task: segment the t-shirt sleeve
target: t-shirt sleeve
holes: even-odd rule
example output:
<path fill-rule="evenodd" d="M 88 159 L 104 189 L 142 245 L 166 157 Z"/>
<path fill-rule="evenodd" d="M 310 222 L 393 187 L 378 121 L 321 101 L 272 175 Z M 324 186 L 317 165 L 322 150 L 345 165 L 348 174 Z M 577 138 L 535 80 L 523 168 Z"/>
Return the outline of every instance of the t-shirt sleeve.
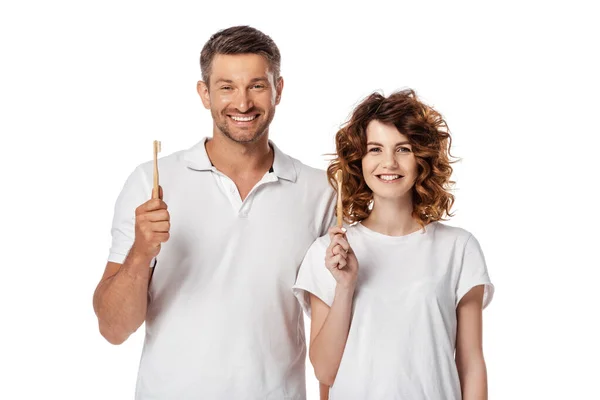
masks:
<path fill-rule="evenodd" d="M 147 179 L 141 166 L 133 171 L 126 181 L 116 201 L 111 231 L 112 241 L 107 261 L 122 264 L 126 257 L 134 241 L 135 235 L 135 211 L 137 207 L 150 199 L 151 195 L 151 188 L 150 183 Z M 151 262 L 151 266 L 155 263 Z"/>
<path fill-rule="evenodd" d="M 335 279 L 325 265 L 324 261 L 327 247 L 329 243 L 328 235 L 316 240 L 309 249 L 300 267 L 295 284 L 292 289 L 302 308 L 309 318 L 311 316 L 310 297 L 311 293 L 316 296 L 329 306 L 331 307 L 334 298 L 336 283 Z"/>
<path fill-rule="evenodd" d="M 466 242 L 456 288 L 456 301 L 455 306 L 457 306 L 464 295 L 468 293 L 474 287 L 480 285 L 484 285 L 483 308 L 487 307 L 493 297 L 495 289 L 494 285 L 490 281 L 484 256 L 479 243 L 473 235 L 470 235 Z"/>

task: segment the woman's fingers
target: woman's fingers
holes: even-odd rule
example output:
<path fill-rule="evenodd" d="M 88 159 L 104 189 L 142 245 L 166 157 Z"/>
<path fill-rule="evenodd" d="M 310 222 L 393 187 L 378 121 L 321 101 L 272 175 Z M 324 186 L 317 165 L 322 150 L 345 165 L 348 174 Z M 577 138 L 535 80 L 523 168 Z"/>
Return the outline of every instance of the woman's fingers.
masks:
<path fill-rule="evenodd" d="M 332 255 L 336 255 L 340 254 L 341 255 L 345 258 L 347 255 L 347 250 L 338 244 L 332 250 Z"/>
<path fill-rule="evenodd" d="M 330 228 L 329 229 L 328 231 L 330 239 L 334 239 L 332 238 L 336 235 L 344 235 L 346 231 L 346 229 L 335 226 Z"/>

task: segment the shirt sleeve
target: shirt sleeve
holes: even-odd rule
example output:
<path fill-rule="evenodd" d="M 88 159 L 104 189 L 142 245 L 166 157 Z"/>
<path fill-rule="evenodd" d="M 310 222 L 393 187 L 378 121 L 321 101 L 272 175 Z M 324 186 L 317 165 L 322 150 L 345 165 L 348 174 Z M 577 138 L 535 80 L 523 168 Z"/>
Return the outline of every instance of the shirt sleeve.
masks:
<path fill-rule="evenodd" d="M 135 235 L 135 211 L 137 207 L 150 199 L 151 195 L 151 190 L 150 183 L 140 166 L 133 171 L 126 181 L 116 201 L 111 231 L 112 241 L 107 261 L 122 264 L 126 257 L 134 241 Z M 151 267 L 154 263 L 154 259 L 150 264 Z"/>
<path fill-rule="evenodd" d="M 319 236 L 327 235 L 329 228 L 336 224 L 336 206 L 337 196 L 335 191 L 328 185 L 325 193 L 325 209 L 323 214 L 323 218 L 318 235 Z"/>
<path fill-rule="evenodd" d="M 336 283 L 335 279 L 326 267 L 324 262 L 326 249 L 329 243 L 329 236 L 323 236 L 315 241 L 309 249 L 299 269 L 298 275 L 295 284 L 292 289 L 302 308 L 308 317 L 311 317 L 310 296 L 311 293 L 320 299 L 330 307 L 334 299 Z"/>
<path fill-rule="evenodd" d="M 484 285 L 483 308 L 487 307 L 491 301 L 493 297 L 495 289 L 494 285 L 490 281 L 484 256 L 479 243 L 473 235 L 470 235 L 466 243 L 457 283 L 456 290 L 456 301 L 455 306 L 457 306 L 464 295 L 468 293 L 474 286 Z"/>

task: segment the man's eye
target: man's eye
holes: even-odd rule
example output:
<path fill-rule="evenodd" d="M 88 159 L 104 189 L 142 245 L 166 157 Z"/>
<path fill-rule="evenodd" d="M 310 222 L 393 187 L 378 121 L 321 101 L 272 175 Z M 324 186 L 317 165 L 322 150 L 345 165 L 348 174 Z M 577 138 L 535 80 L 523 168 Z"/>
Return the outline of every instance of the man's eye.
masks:
<path fill-rule="evenodd" d="M 254 89 L 264 89 L 265 87 L 265 85 L 261 84 L 257 84 L 252 87 Z"/>
<path fill-rule="evenodd" d="M 227 91 L 232 90 L 232 87 L 230 86 L 223 86 L 222 85 L 221 90 Z"/>

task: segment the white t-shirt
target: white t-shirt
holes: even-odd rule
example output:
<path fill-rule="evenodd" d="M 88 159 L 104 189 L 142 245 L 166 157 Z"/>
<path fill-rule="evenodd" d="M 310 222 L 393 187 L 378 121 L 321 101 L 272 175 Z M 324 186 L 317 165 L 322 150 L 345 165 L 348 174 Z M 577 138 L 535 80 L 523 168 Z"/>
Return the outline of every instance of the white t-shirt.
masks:
<path fill-rule="evenodd" d="M 359 265 L 358 282 L 354 297 L 352 321 L 343 356 L 335 381 L 330 390 L 330 400 L 461 400 L 460 384 L 454 359 L 457 325 L 456 308 L 461 298 L 474 286 L 485 284 L 484 307 L 492 300 L 494 288 L 489 279 L 484 258 L 477 240 L 467 231 L 436 222 L 428 225 L 425 233 L 421 230 L 402 237 L 387 236 L 373 231 L 359 223 L 347 228 L 347 238 L 356 255 Z M 311 246 L 302 264 L 293 290 L 304 310 L 310 317 L 310 299 L 307 292 L 313 293 L 331 307 L 334 297 L 336 281 L 324 265 L 325 252 L 330 240 L 328 236 L 322 236 Z"/>
<path fill-rule="evenodd" d="M 162 245 L 150 285 L 145 338 L 136 387 L 136 400 L 173 399 L 240 400 L 248 399 L 305 400 L 305 357 L 306 351 L 302 310 L 290 290 L 306 252 L 315 239 L 324 234 L 334 219 L 334 192 L 329 188 L 324 171 L 311 168 L 286 155 L 271 143 L 275 153 L 273 167 L 242 202 L 234 182 L 211 165 L 203 141 L 191 148 L 159 159 L 160 181 L 171 218 L 170 240 Z M 123 263 L 134 239 L 135 208 L 150 198 L 152 183 L 152 162 L 137 167 L 127 181 L 116 203 L 109 261 Z"/>

